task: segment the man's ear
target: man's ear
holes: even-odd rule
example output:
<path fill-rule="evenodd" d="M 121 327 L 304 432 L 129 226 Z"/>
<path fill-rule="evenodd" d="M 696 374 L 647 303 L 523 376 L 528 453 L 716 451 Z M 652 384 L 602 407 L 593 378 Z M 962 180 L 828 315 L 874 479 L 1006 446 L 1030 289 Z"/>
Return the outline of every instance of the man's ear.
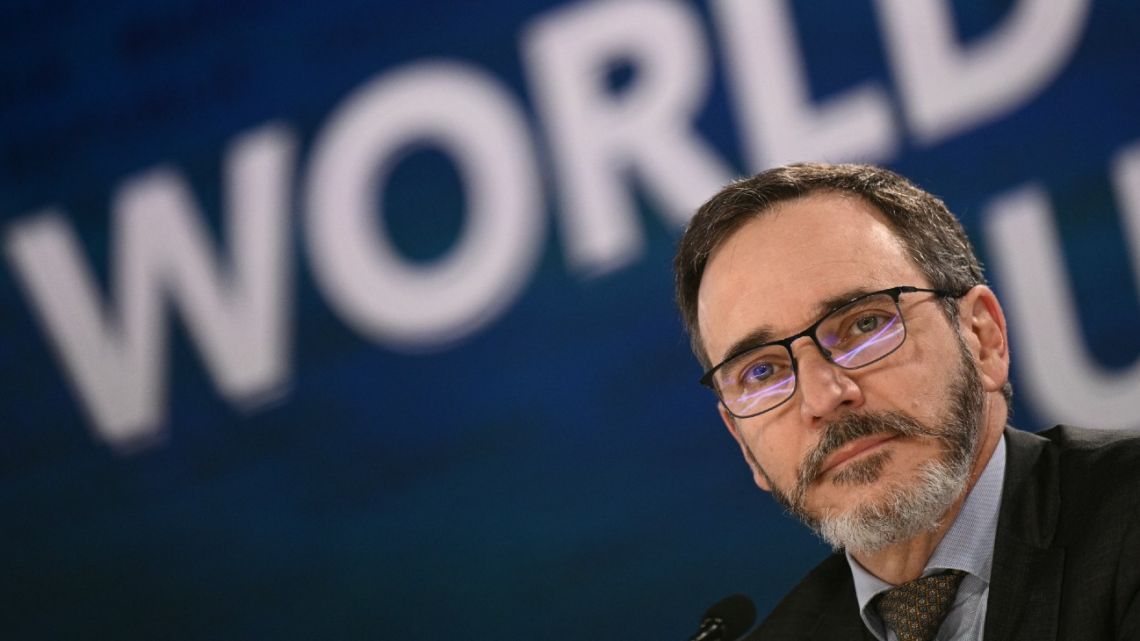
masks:
<path fill-rule="evenodd" d="M 730 414 L 722 404 L 718 403 L 717 407 L 720 415 L 729 432 L 738 444 L 745 459 L 752 472 L 755 484 L 765 491 L 771 492 L 771 487 L 766 476 L 761 470 L 758 462 L 753 455 L 745 442 L 734 417 Z"/>
<path fill-rule="evenodd" d="M 1004 313 L 998 300 L 992 290 L 983 284 L 973 287 L 959 302 L 959 321 L 962 333 L 975 359 L 984 389 L 988 392 L 1000 391 L 1009 378 L 1009 358 L 1007 328 Z"/>

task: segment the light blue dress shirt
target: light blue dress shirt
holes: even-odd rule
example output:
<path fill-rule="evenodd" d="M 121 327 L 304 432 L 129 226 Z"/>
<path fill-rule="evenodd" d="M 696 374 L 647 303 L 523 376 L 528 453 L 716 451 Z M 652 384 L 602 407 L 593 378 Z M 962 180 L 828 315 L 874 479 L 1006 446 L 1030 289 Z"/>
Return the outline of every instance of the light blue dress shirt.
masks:
<path fill-rule="evenodd" d="M 1005 468 L 1005 440 L 1003 436 L 978 480 L 968 495 L 955 521 L 933 553 L 922 574 L 926 576 L 950 569 L 967 572 L 959 587 L 953 606 L 936 637 L 937 641 L 981 640 L 983 636 L 994 546 Z M 847 554 L 862 618 L 866 626 L 879 641 L 898 641 L 897 635 L 886 627 L 870 603 L 875 596 L 894 587 L 868 572 L 851 555 Z"/>

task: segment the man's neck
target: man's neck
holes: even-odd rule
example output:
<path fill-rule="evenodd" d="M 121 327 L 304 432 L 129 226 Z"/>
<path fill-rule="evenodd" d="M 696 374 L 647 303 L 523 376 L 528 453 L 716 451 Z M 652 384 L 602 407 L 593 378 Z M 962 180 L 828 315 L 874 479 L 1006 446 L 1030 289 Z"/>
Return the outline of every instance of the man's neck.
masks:
<path fill-rule="evenodd" d="M 966 486 L 961 494 L 949 508 L 936 529 L 923 532 L 912 538 L 869 553 L 851 553 L 852 557 L 869 572 L 886 582 L 897 585 L 919 578 L 937 547 L 957 518 L 970 491 L 977 482 L 1002 437 L 1004 426 L 991 427 L 985 431 L 979 446 L 979 451 Z"/>

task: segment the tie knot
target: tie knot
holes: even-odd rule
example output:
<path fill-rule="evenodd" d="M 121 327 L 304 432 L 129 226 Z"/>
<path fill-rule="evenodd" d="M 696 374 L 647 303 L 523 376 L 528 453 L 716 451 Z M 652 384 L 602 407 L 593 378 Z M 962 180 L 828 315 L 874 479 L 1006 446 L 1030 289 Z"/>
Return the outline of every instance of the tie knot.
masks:
<path fill-rule="evenodd" d="M 876 607 L 885 623 L 895 631 L 901 641 L 931 641 L 949 612 L 959 585 L 965 573 L 957 570 L 951 570 L 946 572 L 921 578 L 898 586 L 877 597 Z"/>

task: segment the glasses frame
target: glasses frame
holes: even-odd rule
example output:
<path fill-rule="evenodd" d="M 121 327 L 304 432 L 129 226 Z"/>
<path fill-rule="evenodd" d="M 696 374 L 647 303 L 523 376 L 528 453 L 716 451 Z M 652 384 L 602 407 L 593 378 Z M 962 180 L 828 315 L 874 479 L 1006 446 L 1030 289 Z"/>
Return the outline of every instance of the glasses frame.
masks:
<path fill-rule="evenodd" d="M 966 292 L 959 293 L 941 289 L 922 288 L 911 286 L 897 286 L 863 294 L 831 308 L 806 329 L 786 338 L 753 346 L 729 356 L 703 374 L 699 382 L 713 391 L 721 404 L 730 415 L 740 419 L 754 417 L 771 411 L 781 406 L 793 397 L 798 389 L 798 362 L 791 346 L 797 340 L 804 337 L 810 338 L 819 351 L 828 362 L 845 370 L 854 370 L 869 366 L 882 360 L 896 351 L 904 344 L 907 337 L 906 320 L 898 303 L 902 293 L 931 293 L 941 298 L 961 298 Z M 903 336 L 896 347 L 872 360 L 853 367 L 846 366 L 833 360 L 831 351 L 821 343 L 816 333 L 819 327 L 837 311 L 866 298 L 887 294 L 893 301 L 903 330 Z M 778 345 L 784 347 L 790 358 L 794 383 L 791 392 L 780 402 L 759 412 L 743 415 L 735 414 L 725 401 L 713 378 L 716 372 L 730 362 L 753 351 Z"/>

